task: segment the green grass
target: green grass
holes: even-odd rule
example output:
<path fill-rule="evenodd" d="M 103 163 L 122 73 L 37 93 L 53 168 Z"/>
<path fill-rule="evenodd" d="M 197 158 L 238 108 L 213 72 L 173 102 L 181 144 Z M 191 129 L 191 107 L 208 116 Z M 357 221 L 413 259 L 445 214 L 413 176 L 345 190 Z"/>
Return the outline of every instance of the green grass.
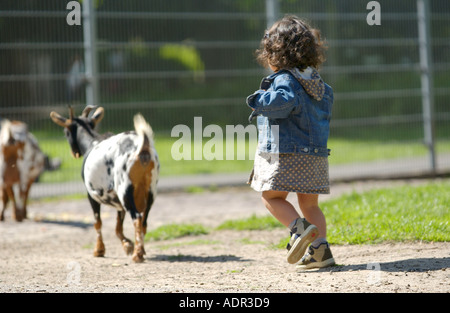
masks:
<path fill-rule="evenodd" d="M 450 180 L 443 183 L 435 183 L 414 187 L 405 185 L 401 187 L 375 190 L 362 193 L 353 193 L 325 202 L 321 206 L 327 219 L 328 229 L 328 238 L 331 243 L 340 244 L 346 244 L 377 243 L 385 241 L 450 241 Z"/>
<path fill-rule="evenodd" d="M 51 182 L 55 183 L 60 182 L 81 180 L 81 171 L 82 159 L 76 159 L 72 156 L 71 152 L 70 147 L 64 137 L 60 139 L 39 139 L 39 145 L 42 151 L 48 155 L 52 158 L 58 158 L 62 161 L 60 169 L 56 171 L 50 172 L 45 172 L 41 175 L 40 182 L 50 183 Z"/>
<path fill-rule="evenodd" d="M 356 140 L 330 139 L 329 146 L 332 151 L 329 160 L 331 166 L 342 164 L 360 162 L 368 162 L 383 159 L 392 159 L 422 156 L 426 155 L 427 151 L 421 143 L 408 141 L 378 141 L 372 140 L 368 141 Z M 254 162 L 250 158 L 247 147 L 246 152 L 245 160 L 183 160 L 177 161 L 172 158 L 171 151 L 173 143 L 178 139 L 167 136 L 158 136 L 155 143 L 159 156 L 161 164 L 161 176 L 191 175 L 198 174 L 241 172 L 250 172 Z M 69 146 L 65 139 L 62 137 L 58 139 L 39 139 L 40 146 L 43 151 L 53 158 L 57 157 L 62 160 L 62 166 L 60 170 L 52 172 L 45 172 L 41 178 L 41 182 L 59 182 L 81 180 L 81 173 L 82 159 L 74 159 L 71 154 Z M 438 142 L 437 149 L 438 153 L 450 153 L 450 140 L 442 140 Z M 204 143 L 209 140 L 204 139 Z"/>
<path fill-rule="evenodd" d="M 335 165 L 359 162 L 370 162 L 378 160 L 385 160 L 403 158 L 411 158 L 425 156 L 428 154 L 428 150 L 422 143 L 414 141 L 368 141 L 358 140 L 336 139 L 331 139 L 329 142 L 329 147 L 331 150 L 331 154 L 329 158 L 330 165 Z M 439 141 L 437 144 L 437 153 L 450 153 L 450 141 Z"/>
<path fill-rule="evenodd" d="M 170 224 L 166 225 L 163 225 L 152 231 L 147 232 L 145 237 L 145 241 L 158 241 L 174 239 L 186 236 L 195 236 L 209 233 L 209 230 L 203 226 L 199 224 Z"/>
<path fill-rule="evenodd" d="M 217 227 L 218 230 L 240 230 L 238 231 L 245 230 L 271 230 L 271 229 L 283 227 L 281 223 L 279 223 L 274 217 L 270 216 L 257 217 L 256 215 L 252 215 L 251 217 L 243 219 L 239 219 L 226 221 Z"/>
<path fill-rule="evenodd" d="M 322 202 L 321 207 L 327 219 L 327 239 L 332 244 L 374 244 L 384 242 L 405 242 L 409 241 L 440 242 L 450 241 L 450 181 L 440 183 L 432 183 L 427 185 L 414 187 L 405 185 L 401 187 L 374 190 L 362 193 L 353 192 L 328 201 Z M 283 238 L 277 247 L 284 249 L 290 238 Z"/>

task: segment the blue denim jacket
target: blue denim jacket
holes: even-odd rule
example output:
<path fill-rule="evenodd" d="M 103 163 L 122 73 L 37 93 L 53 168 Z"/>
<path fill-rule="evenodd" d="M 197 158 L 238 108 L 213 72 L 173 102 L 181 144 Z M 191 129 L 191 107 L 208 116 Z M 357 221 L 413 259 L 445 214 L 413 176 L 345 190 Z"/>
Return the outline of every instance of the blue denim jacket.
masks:
<path fill-rule="evenodd" d="M 247 97 L 247 104 L 254 110 L 250 116 L 249 122 L 257 115 L 257 125 L 259 133 L 258 148 L 260 152 L 283 153 L 300 153 L 321 156 L 328 156 L 330 151 L 327 147 L 333 99 L 333 91 L 331 87 L 323 82 L 318 74 L 314 69 L 316 87 L 320 89 L 319 95 L 311 90 L 312 77 L 310 81 L 299 76 L 300 72 L 291 70 L 282 70 L 262 79 L 260 90 Z"/>

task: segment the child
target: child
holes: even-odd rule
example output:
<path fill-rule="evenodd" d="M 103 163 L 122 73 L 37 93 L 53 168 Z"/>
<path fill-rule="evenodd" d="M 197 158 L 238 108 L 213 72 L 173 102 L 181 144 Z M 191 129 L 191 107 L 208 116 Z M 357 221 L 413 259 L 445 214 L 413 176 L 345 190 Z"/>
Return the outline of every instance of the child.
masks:
<path fill-rule="evenodd" d="M 287 261 L 292 264 L 298 263 L 305 268 L 320 268 L 335 265 L 326 237 L 326 220 L 318 204 L 318 194 L 329 194 L 328 153 L 327 144 L 333 99 L 333 90 L 323 82 L 316 69 L 325 61 L 324 54 L 325 47 L 320 38 L 320 32 L 294 16 L 286 16 L 271 27 L 266 33 L 257 52 L 257 59 L 264 67 L 268 67 L 275 73 L 263 79 L 260 89 L 247 98 L 247 103 L 253 110 L 250 121 L 256 116 L 259 133 L 258 146 L 253 169 L 249 182 L 254 190 L 262 192 L 262 201 L 272 215 L 291 230 L 291 238 L 288 247 Z M 288 192 L 295 192 L 304 218 L 300 216 L 292 204 L 286 200 Z M 308 253 L 304 255 L 310 243 Z"/>

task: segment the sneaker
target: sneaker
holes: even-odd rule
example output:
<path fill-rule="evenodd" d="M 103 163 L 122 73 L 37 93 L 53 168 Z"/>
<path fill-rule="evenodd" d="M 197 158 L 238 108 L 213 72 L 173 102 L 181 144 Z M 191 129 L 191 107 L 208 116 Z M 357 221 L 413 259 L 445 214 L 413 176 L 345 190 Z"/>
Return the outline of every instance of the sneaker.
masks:
<path fill-rule="evenodd" d="M 290 241 L 287 246 L 288 251 L 287 258 L 288 263 L 293 264 L 297 263 L 305 253 L 306 250 L 309 244 L 313 242 L 317 238 L 319 233 L 318 229 L 315 225 L 311 224 L 305 219 L 298 218 L 293 228 L 292 228 Z"/>
<path fill-rule="evenodd" d="M 316 247 L 310 246 L 307 254 L 303 256 L 303 257 L 298 264 L 300 268 L 307 269 L 318 268 L 322 268 L 330 266 L 335 265 L 335 261 L 332 254 L 330 249 L 328 243 L 323 243 Z"/>

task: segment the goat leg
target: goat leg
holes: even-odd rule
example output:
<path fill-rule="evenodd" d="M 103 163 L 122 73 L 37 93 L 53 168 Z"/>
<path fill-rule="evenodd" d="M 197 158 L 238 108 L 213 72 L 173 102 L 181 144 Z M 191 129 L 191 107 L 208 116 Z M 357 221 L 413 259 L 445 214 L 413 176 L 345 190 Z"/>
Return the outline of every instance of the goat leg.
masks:
<path fill-rule="evenodd" d="M 23 219 L 27 219 L 27 204 L 28 200 L 29 192 L 33 183 L 33 181 L 31 181 L 25 186 L 24 190 L 21 185 L 20 194 L 20 195 L 22 203 L 22 217 Z"/>
<path fill-rule="evenodd" d="M 7 207 L 8 200 L 8 195 L 6 191 L 6 188 L 3 188 L 3 190 L 0 190 L 2 197 L 2 201 L 3 205 L 2 210 L 0 216 L 0 221 L 4 221 L 4 213 Z"/>
<path fill-rule="evenodd" d="M 123 222 L 125 217 L 125 213 L 127 213 L 123 210 L 118 210 L 117 212 L 116 233 L 117 236 L 120 240 L 122 244 L 124 250 L 127 255 L 131 255 L 133 252 L 134 246 L 133 242 L 124 236 L 123 231 Z"/>
<path fill-rule="evenodd" d="M 88 198 L 94 213 L 95 220 L 94 227 L 97 233 L 97 237 L 96 246 L 94 252 L 94 256 L 97 257 L 103 257 L 105 254 L 105 247 L 103 241 L 101 229 L 102 227 L 102 223 L 100 213 L 100 204 L 93 199 L 92 199 L 90 195 L 88 193 Z"/>
<path fill-rule="evenodd" d="M 22 213 L 20 209 L 18 207 L 16 201 L 15 194 L 13 188 L 13 186 L 7 186 L 6 189 L 7 196 L 12 202 L 13 207 L 12 212 L 12 216 L 15 221 L 20 222 L 22 221 Z"/>
<path fill-rule="evenodd" d="M 134 226 L 135 230 L 135 242 L 132 260 L 137 263 L 140 263 L 144 261 L 145 250 L 144 249 L 144 236 L 143 217 L 139 210 L 136 207 L 134 196 L 134 188 L 131 184 L 124 190 L 123 197 L 121 201 L 122 205 L 130 214 L 133 221 Z"/>
<path fill-rule="evenodd" d="M 139 214 L 133 222 L 135 227 L 135 246 L 132 258 L 133 262 L 140 263 L 144 261 L 145 250 L 144 247 L 144 239 L 143 224 L 143 220 L 141 215 Z"/>

